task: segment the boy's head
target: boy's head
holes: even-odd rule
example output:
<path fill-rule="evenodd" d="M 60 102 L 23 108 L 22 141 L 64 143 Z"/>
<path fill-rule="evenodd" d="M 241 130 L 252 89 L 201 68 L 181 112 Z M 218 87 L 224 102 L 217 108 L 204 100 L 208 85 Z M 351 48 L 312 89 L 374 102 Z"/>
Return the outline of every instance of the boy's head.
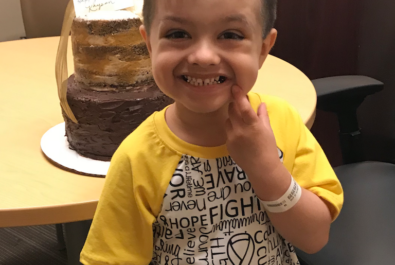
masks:
<path fill-rule="evenodd" d="M 269 33 L 274 26 L 275 21 L 277 16 L 277 0 L 259 0 L 261 3 L 260 13 L 262 25 L 262 35 L 264 39 Z M 146 30 L 149 35 L 152 22 L 155 12 L 155 4 L 157 0 L 144 0 L 143 15 L 144 23 Z"/>
<path fill-rule="evenodd" d="M 276 15 L 276 0 L 145 0 L 143 9 L 144 25 L 140 27 L 140 31 L 147 44 L 148 49 L 151 55 L 153 75 L 160 89 L 186 110 L 198 113 L 211 113 L 225 108 L 232 99 L 231 87 L 237 83 L 246 93 L 254 86 L 260 69 L 275 41 L 277 33 L 273 28 Z"/>

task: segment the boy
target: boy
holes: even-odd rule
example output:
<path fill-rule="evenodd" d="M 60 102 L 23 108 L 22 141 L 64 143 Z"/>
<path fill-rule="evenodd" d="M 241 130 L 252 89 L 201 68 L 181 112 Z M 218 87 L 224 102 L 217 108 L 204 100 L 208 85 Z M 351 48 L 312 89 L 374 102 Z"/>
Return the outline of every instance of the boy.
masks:
<path fill-rule="evenodd" d="M 275 42 L 277 32 L 273 27 L 275 18 L 276 0 L 144 0 L 144 25 L 140 29 L 151 55 L 155 81 L 163 92 L 175 100 L 174 104 L 150 117 L 122 143 L 113 158 L 101 199 L 85 246 L 81 254 L 81 261 L 88 265 L 117 264 L 146 265 L 150 263 L 171 265 L 180 264 L 299 264 L 293 245 L 308 253 L 317 252 L 326 244 L 331 223 L 339 214 L 343 201 L 342 188 L 320 147 L 302 122 L 297 112 L 284 101 L 276 98 L 249 92 L 256 80 L 258 72 Z"/>

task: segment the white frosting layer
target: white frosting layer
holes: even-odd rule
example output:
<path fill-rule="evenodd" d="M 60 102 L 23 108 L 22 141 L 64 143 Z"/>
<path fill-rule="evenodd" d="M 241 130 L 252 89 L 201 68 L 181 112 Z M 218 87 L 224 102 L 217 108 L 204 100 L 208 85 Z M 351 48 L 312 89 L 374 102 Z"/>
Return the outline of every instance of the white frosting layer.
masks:
<path fill-rule="evenodd" d="M 134 19 L 139 18 L 139 16 L 129 11 L 119 10 L 121 11 L 102 11 L 90 13 L 82 17 L 78 17 L 81 18 L 79 19 L 91 21 L 104 20 L 108 21 L 121 20 Z"/>

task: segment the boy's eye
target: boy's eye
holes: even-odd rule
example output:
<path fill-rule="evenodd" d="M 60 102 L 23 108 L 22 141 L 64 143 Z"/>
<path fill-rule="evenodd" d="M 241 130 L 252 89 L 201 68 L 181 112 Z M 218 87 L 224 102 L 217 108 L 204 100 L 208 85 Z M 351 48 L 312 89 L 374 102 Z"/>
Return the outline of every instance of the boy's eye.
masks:
<path fill-rule="evenodd" d="M 186 32 L 182 31 L 175 31 L 168 33 L 166 36 L 166 38 L 171 39 L 178 39 L 189 38 L 189 36 Z"/>
<path fill-rule="evenodd" d="M 244 38 L 245 37 L 240 34 L 238 34 L 234 32 L 226 32 L 224 33 L 218 38 L 222 39 L 226 39 L 239 40 L 243 40 Z"/>

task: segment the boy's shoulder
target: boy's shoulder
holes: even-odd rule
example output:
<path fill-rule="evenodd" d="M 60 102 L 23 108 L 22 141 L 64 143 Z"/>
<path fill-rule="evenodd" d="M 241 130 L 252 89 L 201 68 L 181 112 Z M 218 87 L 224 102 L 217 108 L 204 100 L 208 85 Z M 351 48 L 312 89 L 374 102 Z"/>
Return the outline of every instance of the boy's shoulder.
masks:
<path fill-rule="evenodd" d="M 130 157 L 142 152 L 146 152 L 153 149 L 156 142 L 157 144 L 158 137 L 156 133 L 155 124 L 155 116 L 158 112 L 152 114 L 145 120 L 131 133 L 126 137 L 118 148 L 117 153 L 121 152 L 121 153 L 125 154 Z"/>
<path fill-rule="evenodd" d="M 288 102 L 284 99 L 276 96 L 269 95 L 258 93 L 250 93 L 249 95 L 252 107 L 257 111 L 258 108 L 261 103 L 265 103 L 271 122 L 275 120 L 280 120 L 284 122 L 286 121 L 288 122 L 292 120 L 296 122 L 300 121 L 300 116 L 297 110 Z"/>

